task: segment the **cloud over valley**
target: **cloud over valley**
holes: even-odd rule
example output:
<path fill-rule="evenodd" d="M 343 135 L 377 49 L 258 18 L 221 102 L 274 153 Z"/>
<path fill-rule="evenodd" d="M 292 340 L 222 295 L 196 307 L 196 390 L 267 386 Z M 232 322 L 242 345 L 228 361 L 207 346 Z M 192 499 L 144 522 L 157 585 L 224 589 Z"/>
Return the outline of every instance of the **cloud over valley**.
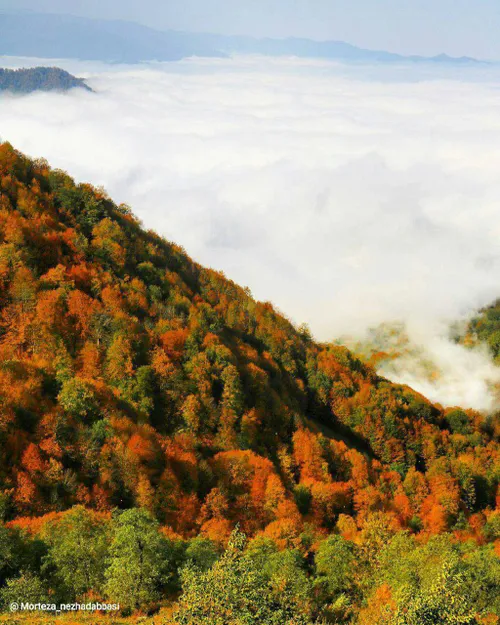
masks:
<path fill-rule="evenodd" d="M 499 375 L 484 352 L 471 353 L 459 346 L 451 353 L 441 320 L 461 318 L 500 295 L 500 104 L 499 71 L 494 68 L 349 67 L 320 61 L 243 57 L 127 67 L 62 61 L 59 65 L 86 78 L 96 94 L 75 90 L 67 94 L 44 93 L 0 98 L 0 136 L 32 156 L 42 156 L 81 180 L 104 186 L 116 201 L 129 203 L 145 224 L 184 246 L 197 261 L 221 270 L 237 282 L 249 286 L 257 298 L 271 300 L 297 323 L 307 322 L 317 338 L 328 341 L 343 334 L 355 334 L 384 321 L 402 319 L 415 328 L 414 339 L 428 344 L 447 374 L 431 388 L 412 374 L 399 376 L 438 401 L 490 409 L 494 403 L 485 380 Z M 23 60 L 3 60 L 2 64 L 27 65 Z"/>

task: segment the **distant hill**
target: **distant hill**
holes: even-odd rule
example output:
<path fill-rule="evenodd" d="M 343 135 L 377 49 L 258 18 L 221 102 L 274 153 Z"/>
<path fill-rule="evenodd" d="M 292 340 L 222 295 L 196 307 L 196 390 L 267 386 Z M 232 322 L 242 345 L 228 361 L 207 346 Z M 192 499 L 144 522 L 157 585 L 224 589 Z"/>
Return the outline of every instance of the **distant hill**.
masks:
<path fill-rule="evenodd" d="M 21 13 L 0 14 L 0 55 L 31 56 L 46 58 L 72 58 L 127 63 L 156 60 L 161 61 L 176 61 L 190 56 L 223 57 L 233 54 L 261 54 L 271 56 L 295 56 L 305 58 L 319 58 L 355 62 L 381 62 L 385 63 L 404 62 L 451 64 L 479 63 L 470 57 L 453 58 L 443 54 L 434 57 L 404 56 L 384 51 L 366 50 L 340 41 L 318 41 L 296 38 L 279 39 L 230 36 L 202 33 L 190 33 L 174 31 L 159 31 L 133 22 L 99 20 L 63 15 Z"/>
<path fill-rule="evenodd" d="M 56 67 L 38 67 L 34 68 L 13 70 L 0 68 L 0 91 L 9 91 L 17 93 L 30 93 L 36 91 L 67 91 L 74 88 L 82 88 L 91 92 L 91 90 L 82 78 L 80 79 L 65 71 Z"/>

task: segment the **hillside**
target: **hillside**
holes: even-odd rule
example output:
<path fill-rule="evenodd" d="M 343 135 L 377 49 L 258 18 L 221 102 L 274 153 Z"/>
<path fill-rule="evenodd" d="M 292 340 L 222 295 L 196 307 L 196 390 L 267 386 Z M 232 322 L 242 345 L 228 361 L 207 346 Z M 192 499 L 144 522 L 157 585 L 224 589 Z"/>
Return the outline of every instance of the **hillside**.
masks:
<path fill-rule="evenodd" d="M 442 409 L 410 389 L 384 380 L 342 346 L 315 343 L 306 328 L 295 328 L 287 319 L 218 272 L 197 265 L 181 248 L 142 228 L 127 206 L 114 204 L 103 191 L 86 184 L 76 185 L 66 173 L 52 169 L 43 161 L 32 161 L 3 143 L 0 152 L 0 512 L 10 531 L 20 528 L 39 535 L 56 550 L 50 571 L 57 570 L 57 540 L 49 524 L 66 522 L 60 512 L 71 508 L 87 529 L 110 522 L 113 509 L 133 509 L 118 518 L 115 540 L 128 522 L 151 533 L 154 544 L 158 523 L 164 535 L 183 541 L 206 540 L 221 548 L 236 525 L 249 537 L 271 540 L 279 549 L 297 549 L 304 572 L 317 555 L 319 540 L 345 540 L 350 559 L 356 544 L 371 562 L 391 536 L 399 537 L 398 549 L 415 549 L 415 567 L 423 554 L 418 550 L 432 535 L 447 533 L 456 541 L 479 545 L 489 559 L 500 536 L 499 494 L 500 466 L 500 419 L 460 408 Z M 350 603 L 342 613 L 353 618 L 382 583 L 371 570 L 352 590 L 331 590 L 328 602 L 346 592 Z M 206 578 L 183 576 L 185 623 L 199 623 L 189 611 L 199 598 L 196 584 L 212 584 L 210 568 Z M 217 566 L 234 566 L 246 540 L 233 533 L 230 549 Z M 27 567 L 3 558 L 0 535 L 0 584 Z M 102 588 L 102 573 L 73 589 L 75 595 Z M 325 612 L 312 606 L 314 593 L 301 604 L 310 619 Z M 171 571 L 160 588 L 176 592 Z M 80 519 L 84 509 L 94 511 L 90 526 Z M 129 566 L 119 555 L 118 542 L 114 552 L 121 571 Z M 147 604 L 138 594 L 131 607 Z M 108 588 L 115 569 L 107 570 Z M 51 576 L 42 583 L 61 584 Z"/>
<path fill-rule="evenodd" d="M 0 91 L 7 91 L 17 93 L 30 93 L 36 91 L 67 91 L 74 88 L 80 88 L 91 91 L 84 81 L 57 67 L 37 67 L 35 68 L 26 68 L 14 70 L 0 68 Z"/>
<path fill-rule="evenodd" d="M 69 15 L 25 13 L 0 13 L 0 55 L 29 56 L 44 58 L 70 58 L 128 63 L 135 63 L 143 61 L 176 61 L 190 56 L 223 57 L 233 54 L 260 54 L 270 56 L 295 56 L 305 58 L 334 59 L 349 62 L 357 62 L 457 64 L 462 65 L 480 62 L 470 57 L 454 58 L 443 54 L 433 57 L 405 56 L 385 51 L 363 49 L 341 41 L 318 41 L 300 38 L 261 38 L 175 31 L 162 31 L 129 21 L 88 19 Z"/>

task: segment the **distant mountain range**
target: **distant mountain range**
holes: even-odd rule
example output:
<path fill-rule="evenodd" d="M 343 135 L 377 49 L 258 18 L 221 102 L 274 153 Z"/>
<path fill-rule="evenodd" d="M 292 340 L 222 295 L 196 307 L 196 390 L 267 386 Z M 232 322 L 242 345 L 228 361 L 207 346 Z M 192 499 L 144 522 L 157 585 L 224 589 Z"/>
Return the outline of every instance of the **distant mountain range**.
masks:
<path fill-rule="evenodd" d="M 465 64 L 482 62 L 469 57 L 453 58 L 444 54 L 433 57 L 405 56 L 384 51 L 366 50 L 340 41 L 317 41 L 297 38 L 277 39 L 168 31 L 159 31 L 133 22 L 98 20 L 65 15 L 25 13 L 0 13 L 0 55 L 37 57 L 42 58 L 66 58 L 124 63 L 135 63 L 143 61 L 175 61 L 191 56 L 214 57 L 224 57 L 236 54 L 261 54 L 271 56 L 290 56 L 327 59 L 351 62 L 373 62 L 392 63 L 405 62 L 451 64 Z"/>
<path fill-rule="evenodd" d="M 34 68 L 13 70 L 0 68 L 0 91 L 7 91 L 17 93 L 30 93 L 36 91 L 67 91 L 74 88 L 82 88 L 90 92 L 91 90 L 84 81 L 61 69 L 56 67 L 38 67 Z"/>
<path fill-rule="evenodd" d="M 214 47 L 206 45 L 195 36 L 172 32 L 162 32 L 131 22 L 98 20 L 62 15 L 21 13 L 23 14 L 0 14 L 0 55 L 25 56 L 44 58 L 66 58 L 123 63 L 134 63 L 153 60 L 164 61 L 176 61 L 189 56 L 222 56 Z"/>

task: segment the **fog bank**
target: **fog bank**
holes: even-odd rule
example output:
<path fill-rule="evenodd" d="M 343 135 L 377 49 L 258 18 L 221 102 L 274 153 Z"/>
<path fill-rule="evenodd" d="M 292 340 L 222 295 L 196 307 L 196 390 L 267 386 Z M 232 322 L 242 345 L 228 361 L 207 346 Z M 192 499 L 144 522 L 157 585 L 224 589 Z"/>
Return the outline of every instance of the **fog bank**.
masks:
<path fill-rule="evenodd" d="M 433 390 L 407 372 L 401 378 L 446 403 L 491 408 L 493 399 L 483 381 L 496 373 L 484 352 L 471 355 L 459 346 L 450 350 L 442 320 L 458 318 L 500 296 L 500 110 L 499 71 L 494 68 L 463 69 L 347 67 L 328 62 L 245 57 L 226 60 L 197 60 L 133 67 L 61 62 L 61 67 L 86 78 L 96 93 L 43 94 L 0 98 L 0 136 L 32 156 L 43 156 L 78 179 L 104 186 L 116 201 L 129 203 L 145 224 L 184 246 L 195 260 L 223 271 L 232 279 L 250 287 L 256 298 L 270 300 L 297 323 L 307 322 L 318 339 L 329 340 L 343 334 L 361 333 L 370 325 L 399 318 L 420 327 L 415 338 L 440 353 L 453 382 Z M 1 65 L 27 65 L 26 60 L 2 59 Z"/>

